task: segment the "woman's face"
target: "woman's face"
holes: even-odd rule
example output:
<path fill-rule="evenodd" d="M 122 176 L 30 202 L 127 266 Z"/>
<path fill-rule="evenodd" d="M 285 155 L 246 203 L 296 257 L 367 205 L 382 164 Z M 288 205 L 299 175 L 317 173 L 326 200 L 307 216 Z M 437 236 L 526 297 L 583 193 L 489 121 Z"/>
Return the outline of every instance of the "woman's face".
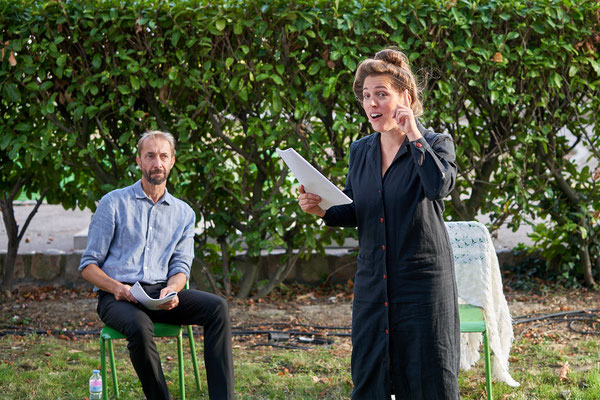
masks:
<path fill-rule="evenodd" d="M 363 85 L 363 98 L 362 105 L 374 130 L 382 133 L 392 131 L 399 128 L 395 118 L 395 113 L 398 106 L 403 105 L 410 106 L 410 104 L 405 104 L 405 98 L 392 84 L 391 78 L 386 75 L 373 75 L 366 78 Z"/>

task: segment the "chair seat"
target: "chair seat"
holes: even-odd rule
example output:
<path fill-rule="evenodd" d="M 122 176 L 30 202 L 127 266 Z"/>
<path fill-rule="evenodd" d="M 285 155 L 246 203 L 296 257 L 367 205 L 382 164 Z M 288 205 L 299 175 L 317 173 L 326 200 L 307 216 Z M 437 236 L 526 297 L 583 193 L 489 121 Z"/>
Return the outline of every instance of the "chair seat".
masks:
<path fill-rule="evenodd" d="M 154 331 L 155 337 L 177 337 L 182 326 L 176 325 L 161 323 L 154 323 Z M 109 326 L 104 326 L 102 329 L 100 334 L 102 338 L 106 340 L 111 339 L 122 339 L 126 337 L 124 335 L 113 328 Z"/>
<path fill-rule="evenodd" d="M 483 310 L 479 307 L 468 304 L 460 304 L 459 307 L 460 329 L 461 332 L 482 332 L 486 331 L 486 325 L 483 313 Z"/>

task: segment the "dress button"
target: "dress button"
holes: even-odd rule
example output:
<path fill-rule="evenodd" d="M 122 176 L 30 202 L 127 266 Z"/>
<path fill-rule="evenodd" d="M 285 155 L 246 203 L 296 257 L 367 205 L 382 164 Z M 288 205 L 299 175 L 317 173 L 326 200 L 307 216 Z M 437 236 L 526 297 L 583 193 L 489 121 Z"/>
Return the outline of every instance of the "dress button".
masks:
<path fill-rule="evenodd" d="M 418 148 L 421 148 L 422 146 L 423 145 L 419 142 L 418 142 L 414 145 Z"/>
<path fill-rule="evenodd" d="M 383 279 L 387 279 L 387 278 L 386 274 L 383 274 Z"/>
<path fill-rule="evenodd" d="M 385 245 L 382 245 L 382 250 L 385 251 Z"/>
<path fill-rule="evenodd" d="M 385 331 L 386 336 L 387 335 L 389 335 L 389 331 L 387 328 Z"/>
<path fill-rule="evenodd" d="M 384 221 L 384 219 L 382 218 L 380 218 L 380 223 L 383 223 Z"/>
<path fill-rule="evenodd" d="M 386 302 L 384 303 L 385 307 L 388 307 L 388 302 Z"/>

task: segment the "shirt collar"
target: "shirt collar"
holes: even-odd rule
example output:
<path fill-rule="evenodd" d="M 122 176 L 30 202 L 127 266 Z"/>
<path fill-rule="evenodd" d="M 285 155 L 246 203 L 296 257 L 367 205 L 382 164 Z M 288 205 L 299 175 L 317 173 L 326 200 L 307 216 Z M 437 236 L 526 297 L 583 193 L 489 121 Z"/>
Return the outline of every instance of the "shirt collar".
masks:
<path fill-rule="evenodd" d="M 144 191 L 142 185 L 141 180 L 140 178 L 133 186 L 133 190 L 137 199 L 147 199 L 151 201 L 151 200 Z M 165 193 L 157 203 L 157 204 L 162 203 L 169 205 L 173 203 L 172 198 L 173 200 L 173 197 L 168 191 L 166 187 L 165 188 Z"/>

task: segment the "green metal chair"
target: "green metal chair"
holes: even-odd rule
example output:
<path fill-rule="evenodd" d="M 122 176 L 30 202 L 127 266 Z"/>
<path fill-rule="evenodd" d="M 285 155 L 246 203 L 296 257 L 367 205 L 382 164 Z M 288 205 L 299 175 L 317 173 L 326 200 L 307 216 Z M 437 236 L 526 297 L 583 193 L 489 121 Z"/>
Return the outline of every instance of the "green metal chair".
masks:
<path fill-rule="evenodd" d="M 102 384 L 102 394 L 103 400 L 108 400 L 106 361 L 106 344 L 108 344 L 109 356 L 113 387 L 115 398 L 119 399 L 119 391 L 115 365 L 114 353 L 112 340 L 117 339 L 125 339 L 124 335 L 107 325 L 102 328 L 100 335 L 101 368 Z M 180 395 L 181 400 L 185 400 L 185 385 L 183 365 L 183 344 L 182 335 L 183 327 L 180 325 L 176 325 L 160 323 L 154 323 L 154 327 L 155 337 L 177 337 L 178 362 Z M 200 390 L 200 381 L 195 344 L 193 333 L 192 326 L 188 324 L 187 329 L 196 383 L 198 390 Z M 185 288 L 188 290 L 189 286 L 187 282 Z"/>
<path fill-rule="evenodd" d="M 491 368 L 490 357 L 490 349 L 488 339 L 486 323 L 482 308 L 468 304 L 459 304 L 460 332 L 469 333 L 478 332 L 483 333 L 484 359 L 485 365 L 486 386 L 487 398 L 489 400 L 493 400 Z"/>

